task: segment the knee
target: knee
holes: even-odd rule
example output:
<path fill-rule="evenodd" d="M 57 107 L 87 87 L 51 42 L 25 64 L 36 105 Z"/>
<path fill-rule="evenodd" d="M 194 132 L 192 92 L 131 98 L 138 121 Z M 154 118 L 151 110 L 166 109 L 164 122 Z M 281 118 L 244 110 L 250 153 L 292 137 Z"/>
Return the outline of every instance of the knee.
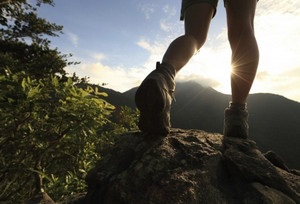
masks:
<path fill-rule="evenodd" d="M 199 35 L 193 34 L 186 34 L 185 36 L 190 39 L 190 42 L 191 40 L 194 46 L 196 51 L 197 51 L 202 47 L 206 40 L 207 36 L 206 34 L 197 34 Z"/>
<path fill-rule="evenodd" d="M 254 32 L 253 25 L 249 24 L 251 23 L 248 24 L 244 23 L 246 24 L 237 24 L 228 27 L 228 39 L 230 44 L 233 45 L 236 43 L 237 43 L 244 39 L 247 40 L 245 39 L 253 38 L 254 36 Z"/>

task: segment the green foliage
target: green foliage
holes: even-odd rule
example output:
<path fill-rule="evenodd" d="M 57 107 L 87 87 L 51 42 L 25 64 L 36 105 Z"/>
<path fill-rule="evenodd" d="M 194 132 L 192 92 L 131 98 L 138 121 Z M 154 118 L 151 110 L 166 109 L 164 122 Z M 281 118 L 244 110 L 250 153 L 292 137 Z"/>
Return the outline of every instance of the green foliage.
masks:
<path fill-rule="evenodd" d="M 139 113 L 137 109 L 132 109 L 126 106 L 122 106 L 120 107 L 116 107 L 116 108 L 111 117 L 111 121 L 113 121 L 113 122 L 112 126 L 111 124 L 112 134 L 117 135 L 119 135 L 125 132 L 136 130 L 138 130 L 138 125 L 137 127 Z"/>
<path fill-rule="evenodd" d="M 70 78 L 66 77 L 65 66 L 74 63 L 66 61 L 69 55 L 63 55 L 56 49 L 50 49 L 48 36 L 56 37 L 62 31 L 62 27 L 39 18 L 36 13 L 36 9 L 43 3 L 53 5 L 53 0 L 36 0 L 34 5 L 29 3 L 34 1 L 20 0 L 0 1 L 0 135 L 0 201 L 8 201 L 12 203 L 19 203 L 28 200 L 40 192 L 46 191 L 55 201 L 76 193 L 85 191 L 85 184 L 84 179 L 87 173 L 101 158 L 101 152 L 114 142 L 116 137 L 125 132 L 136 128 L 137 112 L 125 107 L 118 109 L 114 112 L 114 107 L 102 99 L 107 95 L 88 86 L 84 89 L 76 87 L 74 83 L 80 81 L 75 74 Z"/>
<path fill-rule="evenodd" d="M 37 8 L 43 3 L 53 5 L 53 0 L 37 0 L 35 5 L 25 0 L 15 0 L 13 1 L 7 1 L 0 4 L 0 74 L 4 74 L 4 70 L 8 67 L 15 73 L 22 71 L 24 71 L 33 78 L 40 78 L 49 77 L 56 74 L 65 75 L 64 66 L 71 64 L 75 64 L 78 62 L 68 62 L 66 59 L 72 55 L 61 54 L 57 49 L 50 48 L 50 43 L 49 36 L 56 37 L 62 33 L 62 29 L 63 27 L 50 22 L 37 16 Z"/>
<path fill-rule="evenodd" d="M 65 75 L 64 67 L 67 65 L 66 55 L 62 55 L 55 49 L 51 49 L 48 47 L 44 47 L 37 44 L 33 44 L 29 45 L 23 42 L 5 41 L 0 40 L 0 74 L 4 74 L 6 68 L 9 67 L 15 73 L 23 71 L 32 78 L 38 79 L 48 77 L 52 75 L 58 74 Z"/>
<path fill-rule="evenodd" d="M 10 0 L 12 1 L 7 1 L 0 4 L 0 36 L 1 40 L 14 41 L 30 41 L 33 43 L 47 46 L 50 41 L 45 37 L 50 36 L 58 36 L 58 33 L 61 33 L 63 27 L 49 22 L 45 19 L 38 17 L 36 11 L 37 9 L 42 3 L 47 4 L 54 5 L 52 0 L 37 0 L 35 5 L 32 3 L 35 1 L 30 2 L 26 0 Z"/>
<path fill-rule="evenodd" d="M 79 192 L 84 191 L 85 186 L 84 179 L 87 171 L 92 168 L 96 161 L 100 159 L 100 148 L 114 141 L 110 138 L 105 127 L 111 122 L 107 119 L 114 107 L 102 99 L 104 93 L 100 93 L 90 87 L 86 90 L 80 89 L 73 85 L 73 81 L 69 79 L 65 82 L 61 82 L 58 77 L 52 77 L 48 79 L 38 80 L 27 77 L 23 78 L 25 73 L 12 74 L 9 70 L 6 70 L 6 74 L 0 77 L 1 92 L 0 97 L 0 104 L 1 108 L 0 115 L 0 177 L 1 181 L 0 188 L 0 200 L 23 200 L 29 198 L 39 191 L 45 190 L 56 199 L 60 198 L 73 192 Z"/>

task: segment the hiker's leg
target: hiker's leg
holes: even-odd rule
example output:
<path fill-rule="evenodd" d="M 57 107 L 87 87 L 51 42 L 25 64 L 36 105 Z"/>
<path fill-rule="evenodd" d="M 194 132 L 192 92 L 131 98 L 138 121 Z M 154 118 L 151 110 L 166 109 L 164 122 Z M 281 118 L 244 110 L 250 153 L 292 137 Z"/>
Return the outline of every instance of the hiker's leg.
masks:
<path fill-rule="evenodd" d="M 216 9 L 209 3 L 205 2 L 206 3 L 198 3 L 192 5 L 186 9 L 184 18 L 185 20 L 185 34 L 179 37 L 172 42 L 168 48 L 163 58 L 162 62 L 168 63 L 174 67 L 177 72 L 190 60 L 190 58 L 194 55 L 196 51 L 200 49 L 205 42 L 211 20 Z"/>
<path fill-rule="evenodd" d="M 137 107 L 140 111 L 139 121 L 138 125 L 141 131 L 151 133 L 158 133 L 164 135 L 169 133 L 171 125 L 170 120 L 170 113 L 171 105 L 175 88 L 175 84 L 174 80 L 176 72 L 180 70 L 203 44 L 206 38 L 211 19 L 215 11 L 215 7 L 208 3 L 203 3 L 203 1 L 217 1 L 215 0 L 183 0 L 183 3 L 189 3 L 189 6 L 184 9 L 185 25 L 185 35 L 182 36 L 176 39 L 171 43 L 164 56 L 161 64 L 157 63 L 156 69 L 147 76 L 138 88 L 135 96 L 135 100 Z"/>
<path fill-rule="evenodd" d="M 232 51 L 232 69 L 231 78 L 232 100 L 233 103 L 241 104 L 245 104 L 248 95 L 255 77 L 259 59 L 259 53 L 257 44 L 256 39 L 254 33 L 254 27 L 253 23 L 257 1 L 258 0 L 226 0 L 225 5 L 227 14 L 228 36 L 230 44 Z"/>

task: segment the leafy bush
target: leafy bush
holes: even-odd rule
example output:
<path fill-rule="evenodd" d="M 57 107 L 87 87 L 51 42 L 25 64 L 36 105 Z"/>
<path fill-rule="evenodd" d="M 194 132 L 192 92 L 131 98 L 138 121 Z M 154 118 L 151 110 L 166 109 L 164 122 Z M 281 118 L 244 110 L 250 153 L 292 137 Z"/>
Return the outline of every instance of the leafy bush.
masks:
<path fill-rule="evenodd" d="M 36 11 L 41 4 L 47 4 L 54 5 L 53 0 L 13 0 L 15 1 L 0 1 L 0 135 L 0 202 L 20 203 L 30 199 L 39 193 L 45 191 L 56 201 L 72 194 L 85 191 L 85 184 L 84 179 L 88 170 L 94 167 L 95 163 L 101 159 L 101 151 L 114 142 L 115 137 L 126 131 L 136 128 L 135 124 L 137 112 L 123 107 L 112 115 L 115 108 L 103 99 L 106 95 L 90 87 L 83 89 L 73 85 L 79 78 L 74 74 L 72 78 L 66 77 L 65 66 L 75 64 L 79 62 L 69 62 L 67 58 L 72 55 L 61 54 L 57 49 L 50 48 L 49 36 L 56 37 L 61 34 L 63 27 L 49 22 L 45 19 L 39 18 Z"/>
<path fill-rule="evenodd" d="M 106 102 L 103 98 L 106 94 L 90 88 L 84 90 L 75 86 L 70 78 L 65 83 L 55 76 L 47 79 L 39 80 L 24 76 L 22 72 L 15 74 L 6 69 L 6 74 L 0 77 L 1 92 L 0 97 L 0 158 L 0 200 L 20 201 L 31 197 L 38 192 L 45 190 L 56 200 L 65 195 L 69 195 L 73 192 L 81 192 L 85 190 L 84 178 L 88 170 L 93 167 L 95 162 L 100 159 L 99 150 L 113 141 L 106 127 L 111 123 L 108 119 L 114 107 Z"/>

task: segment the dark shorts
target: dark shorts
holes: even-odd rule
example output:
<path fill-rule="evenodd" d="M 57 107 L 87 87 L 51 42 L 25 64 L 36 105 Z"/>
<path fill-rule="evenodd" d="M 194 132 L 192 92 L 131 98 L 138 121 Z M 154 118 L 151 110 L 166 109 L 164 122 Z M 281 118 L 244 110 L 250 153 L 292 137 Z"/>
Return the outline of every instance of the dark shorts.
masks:
<path fill-rule="evenodd" d="M 215 16 L 218 3 L 218 0 L 182 0 L 181 11 L 180 20 L 184 20 L 184 14 L 187 8 L 192 5 L 198 3 L 208 3 L 212 5 L 215 10 L 213 16 L 213 17 Z M 224 5 L 226 5 L 227 0 L 224 0 Z"/>
<path fill-rule="evenodd" d="M 214 17 L 216 12 L 218 1 L 219 0 L 182 0 L 181 11 L 180 20 L 184 20 L 184 14 L 187 8 L 194 4 L 199 3 L 208 3 L 212 5 L 215 10 L 214 15 L 213 15 Z"/>

